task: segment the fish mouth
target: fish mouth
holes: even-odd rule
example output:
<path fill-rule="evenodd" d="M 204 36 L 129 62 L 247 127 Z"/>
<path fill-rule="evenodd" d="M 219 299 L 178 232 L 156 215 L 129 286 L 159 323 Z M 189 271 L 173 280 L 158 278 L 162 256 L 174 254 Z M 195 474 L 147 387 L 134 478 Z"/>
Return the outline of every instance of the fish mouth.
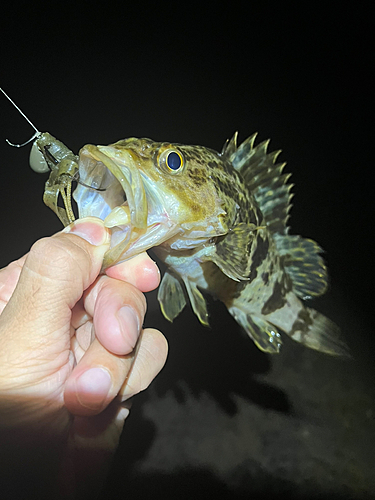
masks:
<path fill-rule="evenodd" d="M 82 184 L 78 184 L 72 196 L 77 204 L 80 218 L 90 216 L 98 217 L 104 221 L 104 225 L 111 230 L 111 240 L 110 249 L 105 253 L 102 270 L 124 261 L 138 254 L 164 242 L 178 233 L 178 228 L 176 224 L 172 223 L 164 207 L 155 185 L 139 169 L 139 158 L 131 149 L 123 149 L 119 150 L 112 146 L 99 146 L 87 145 L 80 151 L 79 160 L 79 178 Z"/>

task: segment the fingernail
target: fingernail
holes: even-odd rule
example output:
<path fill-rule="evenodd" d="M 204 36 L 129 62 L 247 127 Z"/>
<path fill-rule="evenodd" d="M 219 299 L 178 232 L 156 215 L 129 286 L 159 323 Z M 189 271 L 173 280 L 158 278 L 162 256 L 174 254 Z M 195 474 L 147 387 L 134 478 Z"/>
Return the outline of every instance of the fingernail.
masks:
<path fill-rule="evenodd" d="M 76 221 L 72 224 L 66 227 L 62 232 L 75 234 L 75 235 L 79 236 L 93 245 L 97 246 L 101 245 L 105 243 L 108 237 L 108 233 L 100 219 L 89 217 L 91 218 L 80 219 Z"/>
<path fill-rule="evenodd" d="M 133 349 L 137 341 L 139 334 L 140 328 L 139 321 L 138 317 L 133 309 L 129 306 L 124 306 L 118 311 L 117 315 L 119 322 L 121 332 L 126 342 L 130 344 L 131 348 Z"/>
<path fill-rule="evenodd" d="M 84 372 L 76 381 L 76 396 L 81 405 L 87 408 L 95 410 L 100 409 L 104 404 L 107 398 L 112 382 L 110 375 L 105 369 L 97 367 L 96 368 L 92 368 Z"/>
<path fill-rule="evenodd" d="M 116 420 L 121 423 L 125 422 L 124 421 L 128 416 L 130 412 L 130 409 L 126 407 L 122 407 L 119 411 L 116 417 Z"/>

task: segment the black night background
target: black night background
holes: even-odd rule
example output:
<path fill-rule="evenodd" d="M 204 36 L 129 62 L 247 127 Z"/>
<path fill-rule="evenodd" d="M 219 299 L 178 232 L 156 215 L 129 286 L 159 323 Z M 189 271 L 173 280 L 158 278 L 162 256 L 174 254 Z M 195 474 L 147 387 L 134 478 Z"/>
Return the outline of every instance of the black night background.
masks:
<path fill-rule="evenodd" d="M 212 329 L 202 327 L 188 307 L 172 325 L 165 321 L 158 308 L 155 292 L 150 294 L 146 325 L 161 329 L 168 338 L 170 349 L 166 366 L 149 390 L 135 399 L 103 498 L 147 498 L 156 490 L 169 498 L 255 497 L 286 493 L 291 497 L 369 498 L 375 489 L 374 458 L 375 416 L 374 395 L 373 245 L 372 132 L 371 38 L 374 28 L 369 12 L 355 7 L 337 10 L 305 2 L 283 9 L 284 3 L 232 2 L 201 4 L 199 11 L 190 4 L 156 4 L 69 2 L 56 4 L 15 2 L 1 10 L 1 86 L 40 130 L 49 132 L 77 152 L 84 144 L 107 144 L 130 136 L 190 144 L 200 144 L 218 150 L 238 129 L 241 141 L 257 130 L 259 142 L 270 137 L 270 150 L 283 149 L 280 160 L 287 161 L 286 172 L 292 172 L 294 198 L 290 222 L 292 233 L 315 239 L 324 248 L 331 279 L 330 291 L 312 305 L 339 324 L 354 356 L 349 362 L 316 353 L 285 339 L 283 352 L 275 358 L 257 351 L 219 302 L 209 301 Z M 28 166 L 29 145 L 21 149 L 8 147 L 5 137 L 18 144 L 30 138 L 34 131 L 5 98 L 0 94 L 0 203 L 1 209 L 0 268 L 27 252 L 34 241 L 62 229 L 59 220 L 42 202 L 45 175 L 37 175 Z"/>

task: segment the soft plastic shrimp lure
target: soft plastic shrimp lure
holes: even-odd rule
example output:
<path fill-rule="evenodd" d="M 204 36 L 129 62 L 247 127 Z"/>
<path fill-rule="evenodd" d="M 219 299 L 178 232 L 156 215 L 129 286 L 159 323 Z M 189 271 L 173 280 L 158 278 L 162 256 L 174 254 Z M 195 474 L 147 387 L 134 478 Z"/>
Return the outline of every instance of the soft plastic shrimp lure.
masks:
<path fill-rule="evenodd" d="M 92 189 L 103 191 L 103 189 L 88 186 L 79 180 L 78 163 L 79 157 L 72 152 L 67 146 L 47 132 L 41 133 L 30 120 L 6 93 L 0 88 L 1 91 L 5 96 L 32 127 L 35 131 L 34 135 L 28 140 L 21 144 L 15 144 L 6 139 L 6 142 L 13 147 L 22 147 L 34 141 L 31 149 L 29 163 L 31 168 L 38 173 L 45 173 L 50 171 L 50 175 L 45 185 L 45 189 L 43 199 L 45 204 L 54 211 L 65 227 L 75 220 L 75 216 L 71 204 L 72 182 L 74 181 Z M 65 207 L 58 206 L 59 193 L 61 196 Z"/>

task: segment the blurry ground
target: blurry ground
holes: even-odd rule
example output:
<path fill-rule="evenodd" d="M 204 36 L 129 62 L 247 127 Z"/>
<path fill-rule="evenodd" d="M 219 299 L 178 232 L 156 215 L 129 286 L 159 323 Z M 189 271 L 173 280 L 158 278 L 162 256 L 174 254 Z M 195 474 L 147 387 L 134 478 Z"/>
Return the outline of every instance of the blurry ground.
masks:
<path fill-rule="evenodd" d="M 292 498 L 369 499 L 375 490 L 375 411 L 371 352 L 363 342 L 367 337 L 363 325 L 366 319 L 353 311 L 338 293 L 332 290 L 325 300 L 319 303 L 320 310 L 341 323 L 354 355 L 354 360 L 345 361 L 312 351 L 284 338 L 284 348 L 279 356 L 268 356 L 257 350 L 249 340 L 240 334 L 240 330 L 219 304 L 210 303 L 212 331 L 201 327 L 188 309 L 172 326 L 162 320 L 153 300 L 146 324 L 160 327 L 168 337 L 170 349 L 167 365 L 148 391 L 135 399 L 104 498 L 127 498 L 130 491 L 133 498 L 151 498 L 154 492 L 166 498 L 254 498 L 285 495 Z"/>

